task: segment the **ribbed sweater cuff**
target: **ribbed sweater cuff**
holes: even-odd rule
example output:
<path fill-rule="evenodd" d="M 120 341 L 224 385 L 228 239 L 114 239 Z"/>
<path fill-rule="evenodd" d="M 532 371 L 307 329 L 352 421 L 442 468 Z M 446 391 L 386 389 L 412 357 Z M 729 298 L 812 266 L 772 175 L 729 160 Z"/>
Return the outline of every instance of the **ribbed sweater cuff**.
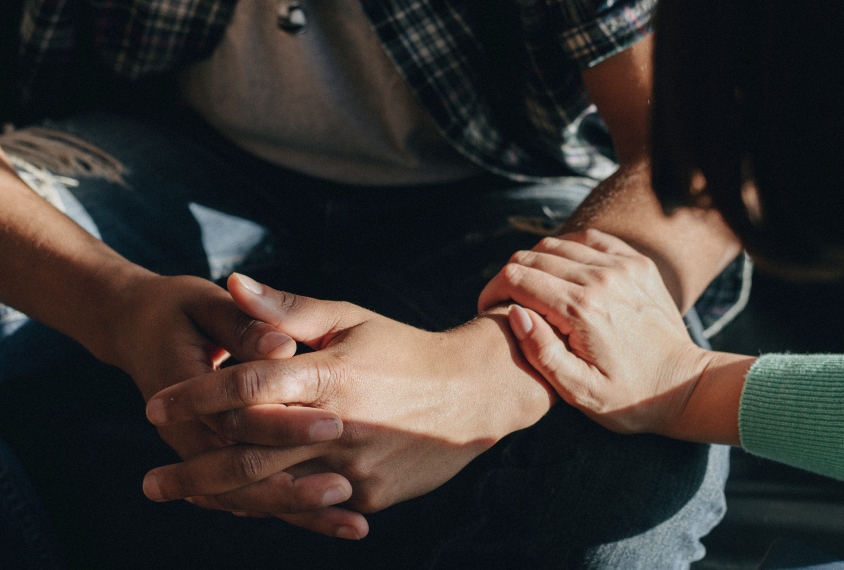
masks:
<path fill-rule="evenodd" d="M 739 430 L 742 446 L 752 453 L 840 479 L 844 479 L 844 355 L 779 355 L 763 355 L 754 365 L 748 373 L 743 390 L 739 413 Z"/>

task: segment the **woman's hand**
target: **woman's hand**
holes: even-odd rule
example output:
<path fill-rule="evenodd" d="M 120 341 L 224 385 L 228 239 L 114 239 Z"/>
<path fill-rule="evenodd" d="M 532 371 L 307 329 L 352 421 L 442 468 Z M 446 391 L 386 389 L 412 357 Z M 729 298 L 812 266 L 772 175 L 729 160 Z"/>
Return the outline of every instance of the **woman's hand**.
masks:
<path fill-rule="evenodd" d="M 557 391 L 563 399 L 609 429 L 624 433 L 650 432 L 676 436 L 688 402 L 709 362 L 711 354 L 693 344 L 675 304 L 665 287 L 655 264 L 619 239 L 594 229 L 560 238 L 546 238 L 530 251 L 517 252 L 506 267 L 489 283 L 480 296 L 479 306 L 482 311 L 497 303 L 512 300 L 527 308 L 513 305 L 508 314 L 511 326 L 527 359 Z"/>

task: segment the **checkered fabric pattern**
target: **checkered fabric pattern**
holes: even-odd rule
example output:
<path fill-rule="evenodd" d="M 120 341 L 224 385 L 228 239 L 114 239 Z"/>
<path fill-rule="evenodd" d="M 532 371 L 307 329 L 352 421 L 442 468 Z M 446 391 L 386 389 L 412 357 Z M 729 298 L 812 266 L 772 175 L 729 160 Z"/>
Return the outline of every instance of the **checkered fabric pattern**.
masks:
<path fill-rule="evenodd" d="M 467 157 L 490 171 L 523 181 L 544 181 L 572 175 L 602 180 L 615 170 L 613 145 L 580 79 L 580 72 L 635 43 L 650 32 L 656 0 L 358 0 L 392 60 L 449 141 Z M 38 91 L 62 92 L 59 87 L 86 80 L 95 73 L 134 82 L 184 66 L 209 54 L 222 36 L 238 0 L 24 0 L 19 60 L 21 100 L 38 99 Z M 749 281 L 741 278 L 744 260 L 739 260 L 701 299 L 697 306 L 707 331 L 714 334 L 735 312 L 734 303 Z"/>
<path fill-rule="evenodd" d="M 395 64 L 451 143 L 472 160 L 492 171 L 525 181 L 576 175 L 603 178 L 609 166 L 601 156 L 612 156 L 611 144 L 587 141 L 570 127 L 582 124 L 591 104 L 578 72 L 620 51 L 649 33 L 655 0 L 359 0 L 362 8 Z M 20 58 L 22 100 L 38 99 L 38 92 L 88 78 L 92 72 L 109 74 L 132 82 L 182 66 L 209 54 L 223 34 L 237 0 L 24 0 Z"/>

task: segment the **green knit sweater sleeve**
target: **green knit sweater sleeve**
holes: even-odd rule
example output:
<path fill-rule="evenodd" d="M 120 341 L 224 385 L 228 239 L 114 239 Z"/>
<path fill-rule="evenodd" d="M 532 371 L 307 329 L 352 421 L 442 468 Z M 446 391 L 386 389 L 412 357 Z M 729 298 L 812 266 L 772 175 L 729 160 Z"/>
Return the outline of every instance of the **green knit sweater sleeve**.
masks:
<path fill-rule="evenodd" d="M 749 452 L 798 467 L 844 480 L 844 355 L 803 355 L 773 354 L 760 357 L 748 373 L 742 393 L 739 414 L 739 429 L 742 446 Z"/>

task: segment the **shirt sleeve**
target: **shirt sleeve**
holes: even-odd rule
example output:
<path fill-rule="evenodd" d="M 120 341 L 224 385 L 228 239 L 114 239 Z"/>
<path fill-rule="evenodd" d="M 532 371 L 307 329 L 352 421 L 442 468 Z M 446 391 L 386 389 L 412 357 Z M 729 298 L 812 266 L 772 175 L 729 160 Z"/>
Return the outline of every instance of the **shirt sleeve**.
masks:
<path fill-rule="evenodd" d="M 564 25 L 559 34 L 560 44 L 569 57 L 583 69 L 589 68 L 609 57 L 626 49 L 651 33 L 653 16 L 657 4 L 657 0 L 603 0 L 599 1 L 579 0 L 560 0 L 558 4 L 563 13 Z"/>
<path fill-rule="evenodd" d="M 742 446 L 752 453 L 818 473 L 844 480 L 844 355 L 763 355 L 748 372 L 742 394 L 739 413 L 739 429 Z"/>

